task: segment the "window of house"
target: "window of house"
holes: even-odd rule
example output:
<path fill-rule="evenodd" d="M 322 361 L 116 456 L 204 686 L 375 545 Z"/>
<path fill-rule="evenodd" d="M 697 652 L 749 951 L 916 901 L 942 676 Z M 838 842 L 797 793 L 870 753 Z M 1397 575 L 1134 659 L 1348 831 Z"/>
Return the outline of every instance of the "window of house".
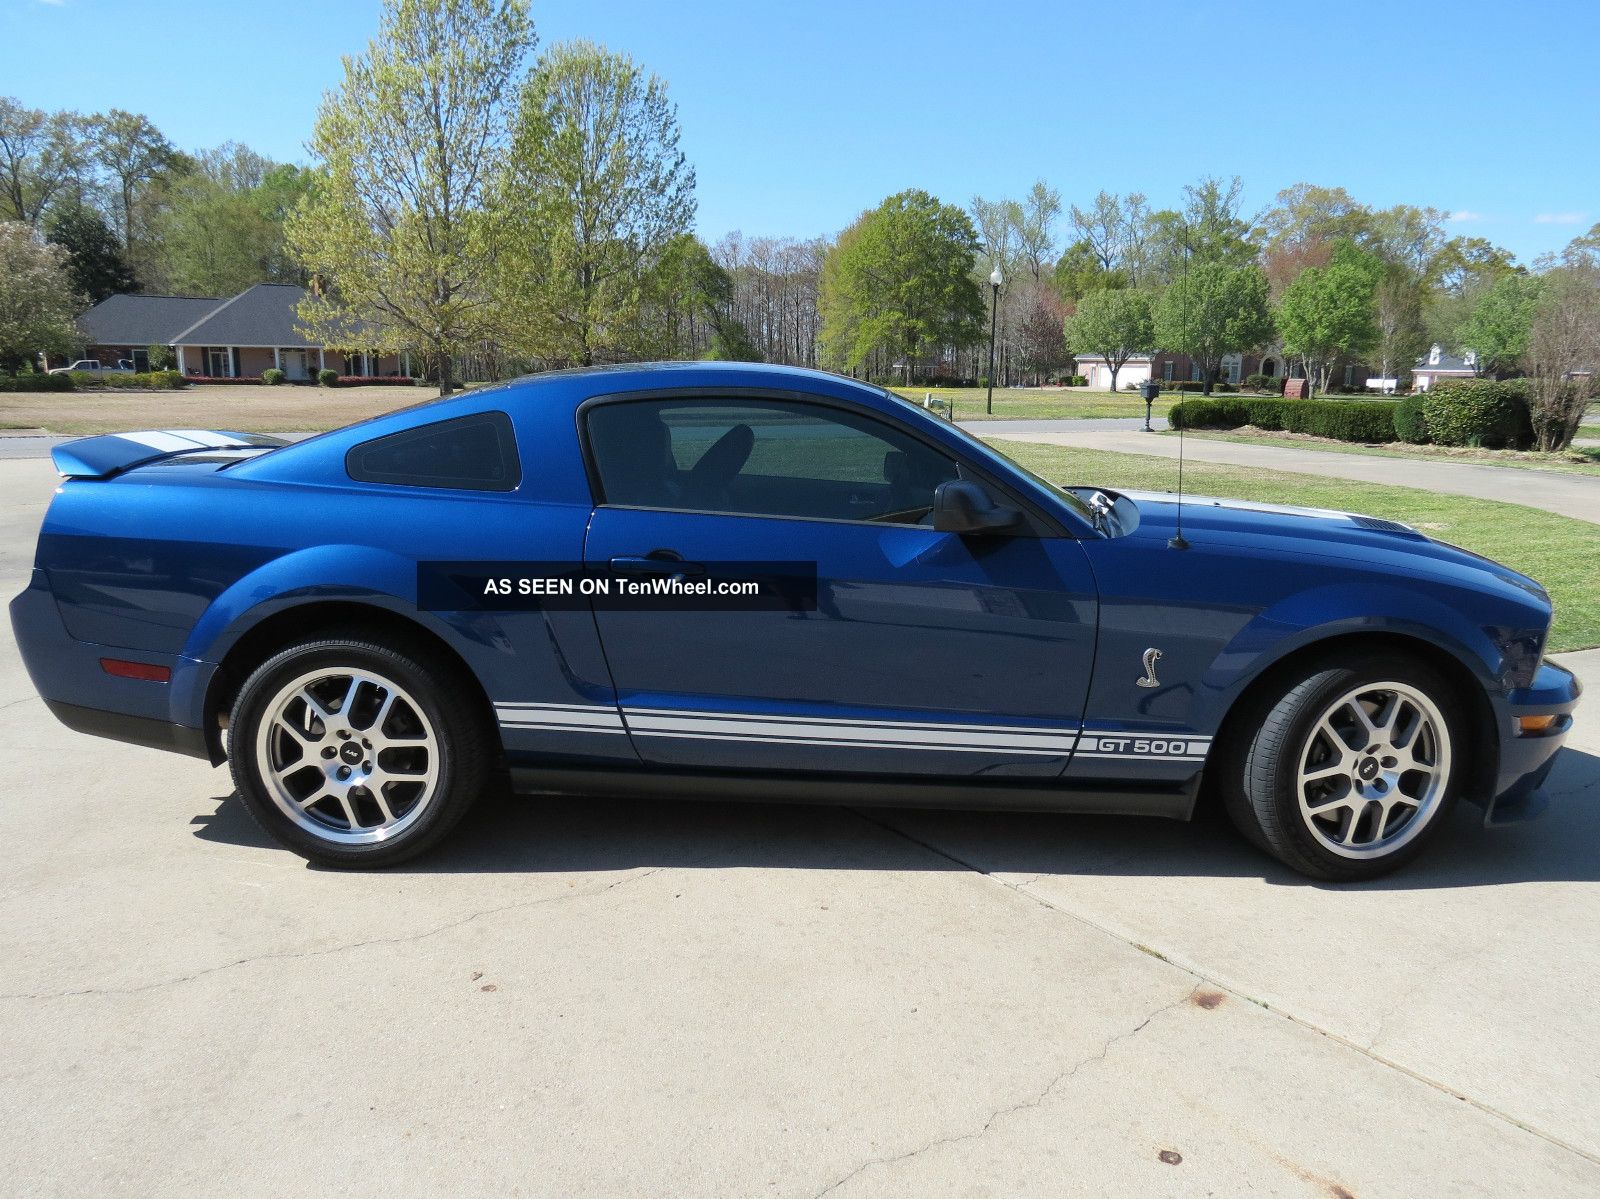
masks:
<path fill-rule="evenodd" d="M 1175 369 L 1175 362 L 1168 360 L 1163 363 L 1163 379 L 1170 382 L 1174 379 Z"/>
<path fill-rule="evenodd" d="M 1344 371 L 1344 382 L 1345 386 L 1349 387 L 1354 385 L 1356 367 L 1352 364 L 1346 364 Z"/>
<path fill-rule="evenodd" d="M 231 355 L 228 347 L 208 347 L 205 352 L 207 369 L 206 374 L 212 377 L 232 377 Z"/>
<path fill-rule="evenodd" d="M 356 481 L 462 490 L 513 491 L 521 481 L 520 462 L 511 421 L 504 412 L 488 412 L 429 424 L 365 442 L 353 447 L 346 456 L 346 472 Z"/>
<path fill-rule="evenodd" d="M 960 475 L 955 459 L 895 428 L 858 413 L 804 402 L 659 400 L 609 403 L 593 407 L 586 416 L 587 438 L 604 504 L 763 516 L 918 524 L 929 515 L 937 486 Z"/>

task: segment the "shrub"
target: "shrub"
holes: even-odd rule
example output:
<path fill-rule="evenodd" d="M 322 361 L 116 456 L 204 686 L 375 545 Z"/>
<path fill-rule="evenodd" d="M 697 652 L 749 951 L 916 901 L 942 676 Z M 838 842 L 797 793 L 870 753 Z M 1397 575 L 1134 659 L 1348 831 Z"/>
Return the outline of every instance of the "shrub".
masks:
<path fill-rule="evenodd" d="M 368 386 L 375 385 L 406 386 L 412 384 L 412 379 L 408 376 L 403 375 L 385 376 L 363 376 L 335 375 L 337 386 Z"/>
<path fill-rule="evenodd" d="M 262 381 L 259 377 L 251 376 L 230 377 L 222 376 L 190 375 L 186 377 L 188 383 L 199 384 L 253 385 L 260 385 Z"/>
<path fill-rule="evenodd" d="M 152 345 L 147 347 L 148 365 L 152 373 L 172 371 L 176 364 L 176 356 L 172 347 L 165 345 Z"/>
<path fill-rule="evenodd" d="M 73 377 L 69 374 L 59 374 L 27 373 L 12 375 L 0 373 L 0 392 L 57 392 L 73 390 L 75 385 Z"/>
<path fill-rule="evenodd" d="M 338 385 L 339 380 L 338 372 L 330 368 L 324 368 L 317 371 L 317 380 L 320 386 L 331 387 Z"/>
<path fill-rule="evenodd" d="M 1444 380 L 1422 394 L 1421 410 L 1428 436 L 1437 444 L 1451 446 L 1517 447 L 1532 444 L 1532 432 L 1526 380 L 1495 381 L 1484 379 Z"/>
<path fill-rule="evenodd" d="M 280 385 L 285 379 L 285 373 L 282 369 L 276 368 L 268 368 L 262 372 L 261 378 L 263 385 L 272 386 Z"/>
<path fill-rule="evenodd" d="M 1067 386 L 1076 387 L 1084 387 L 1088 385 L 1088 381 L 1086 376 L 1079 374 L 1074 374 L 1066 378 L 1065 382 Z"/>
<path fill-rule="evenodd" d="M 1394 411 L 1394 420 L 1395 430 L 1400 440 L 1412 444 L 1425 444 L 1430 440 L 1423 408 L 1427 392 L 1419 392 L 1404 399 L 1397 404 Z"/>
<path fill-rule="evenodd" d="M 1244 386 L 1250 390 L 1258 392 L 1276 395 L 1281 395 L 1283 391 L 1284 378 L 1257 373 L 1247 376 L 1244 381 Z"/>
<path fill-rule="evenodd" d="M 161 390 L 176 389 L 184 385 L 185 380 L 183 375 L 176 371 L 152 371 L 135 373 L 117 372 L 108 372 L 104 374 L 94 374 L 86 372 L 75 372 L 71 375 L 53 376 L 57 378 L 69 378 L 75 385 L 114 390 Z"/>
<path fill-rule="evenodd" d="M 1229 429 L 1247 425 L 1273 431 L 1281 430 L 1356 442 L 1386 443 L 1394 439 L 1394 404 L 1385 402 L 1261 399 L 1240 398 L 1221 400 L 1186 400 L 1174 405 L 1168 416 L 1173 428 L 1208 428 Z"/>

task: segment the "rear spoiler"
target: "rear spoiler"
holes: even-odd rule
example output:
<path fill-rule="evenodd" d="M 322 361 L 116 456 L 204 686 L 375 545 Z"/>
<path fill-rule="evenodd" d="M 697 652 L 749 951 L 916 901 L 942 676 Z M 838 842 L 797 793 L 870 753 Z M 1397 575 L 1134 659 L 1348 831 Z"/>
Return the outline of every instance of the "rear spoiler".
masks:
<path fill-rule="evenodd" d="M 196 430 L 167 430 L 163 431 L 140 431 L 103 435 L 70 441 L 53 447 L 50 455 L 58 473 L 67 478 L 95 479 L 104 478 L 160 460 L 205 451 L 276 448 L 289 444 L 285 439 L 259 434 Z"/>

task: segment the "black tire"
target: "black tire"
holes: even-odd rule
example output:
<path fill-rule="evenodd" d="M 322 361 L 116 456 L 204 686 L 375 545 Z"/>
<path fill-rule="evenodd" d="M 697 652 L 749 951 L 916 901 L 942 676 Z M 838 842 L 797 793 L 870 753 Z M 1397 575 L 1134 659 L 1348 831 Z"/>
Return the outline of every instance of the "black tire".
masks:
<path fill-rule="evenodd" d="M 1442 675 L 1420 662 L 1397 655 L 1362 654 L 1312 663 L 1239 712 L 1232 724 L 1239 733 L 1224 747 L 1218 764 L 1221 795 L 1231 818 L 1246 839 L 1291 868 L 1318 881 L 1350 881 L 1378 877 L 1403 865 L 1424 849 L 1446 821 L 1465 775 L 1468 750 L 1462 703 Z M 1442 779 L 1429 801 L 1407 816 L 1403 806 L 1386 818 L 1377 802 L 1362 805 L 1360 816 L 1350 814 L 1376 784 L 1357 777 L 1363 762 L 1327 785 L 1342 787 L 1352 801 L 1338 817 L 1301 812 L 1301 756 L 1328 747 L 1327 736 L 1315 731 L 1328 708 L 1353 692 L 1387 683 L 1411 689 L 1431 704 L 1442 727 L 1434 746 L 1437 760 L 1442 746 L 1444 767 L 1434 772 Z M 1358 825 L 1352 836 L 1358 843 L 1362 830 L 1373 838 L 1363 856 L 1345 856 L 1364 849 L 1359 843 L 1341 853 L 1329 847 L 1341 818 Z M 1351 754 L 1353 762 L 1380 751 L 1359 749 Z M 1406 786 L 1420 787 L 1421 774 L 1407 774 Z"/>
<path fill-rule="evenodd" d="M 496 760 L 495 745 L 473 683 L 457 665 L 420 646 L 378 643 L 356 632 L 333 632 L 285 648 L 257 668 L 243 684 L 233 707 L 229 736 L 230 767 L 236 788 L 255 820 L 273 839 L 313 863 L 334 868 L 372 868 L 396 864 L 426 851 L 449 833 L 484 789 Z M 364 843 L 349 843 L 348 834 L 368 835 L 355 821 L 342 836 L 336 813 L 349 810 L 332 797 L 297 819 L 289 814 L 289 800 L 278 797 L 261 753 L 264 723 L 274 720 L 271 708 L 294 681 L 320 671 L 337 681 L 339 671 L 355 671 L 391 682 L 400 692 L 400 702 L 385 722 L 409 722 L 412 737 L 420 730 L 425 739 L 370 753 L 374 760 L 385 754 L 411 755 L 425 767 L 432 754 L 433 787 L 405 782 L 399 774 L 386 785 L 384 807 L 375 818 L 381 823 L 392 807 L 397 815 L 392 833 Z M 334 712 L 315 748 L 304 749 L 304 790 L 318 789 L 319 760 L 330 747 L 337 753 L 355 744 L 335 739 L 331 720 L 360 720 L 359 714 Z M 387 693 L 379 684 L 369 684 L 367 691 L 378 705 Z M 378 812 L 370 790 L 362 792 L 367 811 Z M 372 767 L 352 757 L 353 768 Z M 337 768 L 342 760 L 334 755 L 328 769 Z M 302 716 L 315 716 L 309 707 L 301 706 Z"/>

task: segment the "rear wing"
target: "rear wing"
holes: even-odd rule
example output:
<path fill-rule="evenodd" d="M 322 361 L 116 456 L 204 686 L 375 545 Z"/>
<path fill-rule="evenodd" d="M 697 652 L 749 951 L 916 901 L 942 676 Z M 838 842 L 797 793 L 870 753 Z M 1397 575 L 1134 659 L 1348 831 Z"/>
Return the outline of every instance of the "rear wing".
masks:
<path fill-rule="evenodd" d="M 183 455 L 210 451 L 277 448 L 289 444 L 285 439 L 267 435 L 220 431 L 188 430 L 140 431 L 103 435 L 70 441 L 53 447 L 50 455 L 58 473 L 67 478 L 94 479 L 104 478 L 160 460 Z"/>

